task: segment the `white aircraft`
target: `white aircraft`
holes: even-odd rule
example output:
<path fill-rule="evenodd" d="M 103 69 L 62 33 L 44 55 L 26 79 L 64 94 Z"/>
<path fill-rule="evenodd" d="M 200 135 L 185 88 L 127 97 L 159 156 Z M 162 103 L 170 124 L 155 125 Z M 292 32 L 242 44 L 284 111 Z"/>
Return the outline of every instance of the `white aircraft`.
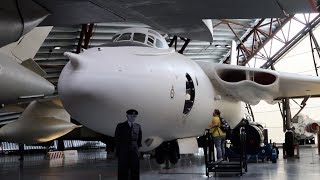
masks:
<path fill-rule="evenodd" d="M 200 136 L 208 126 L 212 118 L 213 109 L 217 108 L 221 110 L 223 117 L 228 120 L 231 126 L 235 126 L 244 116 L 241 101 L 252 104 L 257 104 L 261 99 L 270 102 L 278 98 L 320 94 L 320 81 L 319 77 L 304 76 L 267 70 L 212 63 L 197 63 L 169 48 L 164 38 L 158 33 L 150 29 L 142 28 L 128 28 L 115 35 L 112 43 L 89 49 L 79 54 L 67 52 L 64 54 L 69 57 L 70 61 L 64 68 L 60 76 L 58 86 L 59 94 L 64 106 L 71 116 L 87 127 L 105 135 L 113 136 L 117 124 L 126 120 L 125 111 L 131 108 L 139 110 L 137 123 L 141 124 L 143 133 L 143 146 L 140 151 L 148 151 L 158 147 L 162 143 L 178 139 L 179 151 L 192 152 L 182 147 L 195 147 L 196 140 L 190 137 Z"/>
<path fill-rule="evenodd" d="M 65 107 L 71 114 L 85 125 L 97 131 L 112 136 L 116 124 L 125 119 L 125 112 L 127 108 L 137 108 L 140 114 L 138 122 L 144 127 L 144 146 L 141 150 L 145 151 L 155 148 L 164 141 L 200 135 L 210 120 L 213 108 L 219 108 L 224 112 L 224 116 L 232 121 L 233 126 L 241 117 L 242 113 L 240 100 L 247 102 L 256 103 L 261 99 L 272 100 L 276 98 L 293 95 L 319 94 L 318 79 L 259 70 L 212 64 L 198 64 L 168 48 L 163 38 L 157 33 L 151 30 L 132 29 L 115 37 L 115 42 L 106 47 L 94 48 L 78 55 L 70 53 L 65 53 L 71 60 L 61 75 L 59 89 Z M 48 25 L 52 26 L 82 24 L 94 22 L 136 21 L 144 23 L 168 33 L 190 38 L 194 40 L 212 41 L 212 25 L 203 19 L 209 18 L 222 19 L 284 17 L 289 14 L 313 12 L 318 12 L 319 1 L 313 0 L 279 0 L 275 1 L 265 0 L 229 0 L 219 1 L 205 0 L 201 2 L 176 0 L 168 1 L 152 1 L 137 0 L 133 3 L 129 1 L 74 0 L 70 1 L 60 0 L 53 1 L 31 0 L 6 0 L 1 3 L 0 14 L 0 47 L 4 46 L 17 40 L 35 27 Z M 0 80 L 2 89 L 4 102 L 10 102 L 20 98 L 42 96 L 53 92 L 53 86 L 29 71 L 27 76 L 21 75 L 25 70 L 7 61 L 8 57 L 0 55 Z M 25 127 L 22 121 L 20 125 L 8 126 L 9 136 L 16 136 L 15 127 Z M 28 87 L 27 92 L 10 88 L 15 86 Z M 194 139 L 187 141 L 178 141 L 179 145 L 195 143 Z M 34 135 L 34 140 L 39 141 L 47 138 Z M 298 79 L 300 84 L 290 85 Z M 34 118 L 28 114 L 25 119 Z M 54 115 L 47 118 L 55 119 Z M 66 133 L 66 128 L 60 130 Z M 14 73 L 7 70 L 14 69 Z M 22 128 L 27 132 L 29 128 Z M 282 84 L 288 85 L 287 89 Z"/>

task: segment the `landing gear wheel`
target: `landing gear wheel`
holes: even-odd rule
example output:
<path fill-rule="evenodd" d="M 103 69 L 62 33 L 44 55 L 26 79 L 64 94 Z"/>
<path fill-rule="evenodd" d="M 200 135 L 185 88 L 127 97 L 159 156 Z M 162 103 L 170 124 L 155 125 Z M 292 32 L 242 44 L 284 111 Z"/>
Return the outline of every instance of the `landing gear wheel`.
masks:
<path fill-rule="evenodd" d="M 171 143 L 170 146 L 170 153 L 169 151 L 170 155 L 170 159 L 169 159 L 172 164 L 176 164 L 180 158 L 179 149 L 178 143 L 175 141 Z"/>
<path fill-rule="evenodd" d="M 165 163 L 166 160 L 172 164 L 176 164 L 180 158 L 179 149 L 179 147 L 177 141 L 171 141 L 169 142 L 165 142 L 160 145 L 160 146 L 155 149 L 155 155 L 156 161 L 158 164 L 162 164 Z"/>
<path fill-rule="evenodd" d="M 155 158 L 157 163 L 159 164 L 163 164 L 165 161 L 165 157 L 163 152 L 161 148 L 159 147 L 155 149 Z"/>
<path fill-rule="evenodd" d="M 172 154 L 170 156 L 170 163 L 175 164 L 178 162 L 179 158 L 177 153 L 176 152 L 172 152 Z"/>
<path fill-rule="evenodd" d="M 294 157 L 294 135 L 293 131 L 289 130 L 291 131 L 287 131 L 285 134 L 285 150 L 288 157 Z"/>

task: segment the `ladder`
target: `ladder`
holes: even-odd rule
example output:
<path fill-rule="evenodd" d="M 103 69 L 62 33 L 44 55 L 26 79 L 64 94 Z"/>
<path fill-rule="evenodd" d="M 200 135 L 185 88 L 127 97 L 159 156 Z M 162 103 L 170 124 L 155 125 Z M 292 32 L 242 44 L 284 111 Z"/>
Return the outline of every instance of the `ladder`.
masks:
<path fill-rule="evenodd" d="M 209 172 L 214 172 L 216 177 L 216 173 L 225 173 L 223 172 L 232 173 L 239 173 L 240 176 L 242 176 L 244 172 L 247 172 L 247 156 L 245 144 L 246 140 L 246 134 L 244 130 L 244 128 L 243 127 L 240 131 L 240 137 L 239 141 L 241 142 L 241 149 L 239 158 L 237 158 L 237 161 L 230 162 L 220 161 L 215 161 L 214 151 L 214 147 L 213 138 L 210 132 L 210 129 L 206 129 L 205 136 L 205 143 L 203 147 L 205 160 L 206 176 L 209 177 Z"/>

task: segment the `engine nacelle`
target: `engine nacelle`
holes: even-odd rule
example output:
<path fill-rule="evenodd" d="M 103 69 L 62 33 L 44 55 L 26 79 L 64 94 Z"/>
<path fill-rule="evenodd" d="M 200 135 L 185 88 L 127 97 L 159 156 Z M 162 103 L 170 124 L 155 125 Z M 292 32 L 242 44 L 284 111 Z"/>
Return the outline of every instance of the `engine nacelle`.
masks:
<path fill-rule="evenodd" d="M 263 128 L 261 125 L 257 124 L 250 123 L 243 121 L 233 129 L 232 132 L 230 139 L 232 144 L 235 149 L 235 151 L 239 150 L 238 154 L 240 151 L 240 146 L 241 148 L 240 141 L 240 128 L 243 127 L 245 128 L 246 136 L 246 149 L 248 154 L 256 154 L 264 145 L 264 141 Z"/>
<path fill-rule="evenodd" d="M 319 124 L 314 122 L 315 123 L 310 123 L 305 126 L 305 130 L 310 133 L 316 134 L 319 130 Z"/>
<path fill-rule="evenodd" d="M 231 96 L 240 101 L 246 102 L 250 104 L 259 104 L 260 99 L 271 100 L 273 99 L 272 94 L 277 92 L 279 88 L 279 81 L 276 72 L 272 73 L 259 69 L 254 70 L 252 69 L 246 69 L 246 66 L 239 70 L 239 66 L 227 66 L 217 66 L 216 70 L 217 78 L 218 83 L 224 88 L 222 92 L 226 92 L 226 96 Z M 248 89 L 254 89 L 249 91 Z"/>
<path fill-rule="evenodd" d="M 0 43 L 0 47 L 9 44 L 18 40 L 23 35 L 27 33 L 42 22 L 49 14 L 44 8 L 40 6 L 32 0 L 25 0 L 21 1 L 6 1 L 4 6 L 1 7 L 0 16 L 0 36 L 1 40 Z"/>
<path fill-rule="evenodd" d="M 242 101 L 254 105 L 258 104 L 260 100 L 265 100 L 269 102 L 273 102 L 274 96 L 278 94 L 280 86 L 279 87 L 280 82 L 279 73 L 275 71 L 270 71 L 263 69 L 254 68 L 250 68 L 242 66 L 238 66 L 222 64 L 208 65 L 207 63 L 203 63 L 199 62 L 199 64 L 206 73 L 215 87 L 223 97 L 230 97 L 229 100 L 232 101 Z"/>

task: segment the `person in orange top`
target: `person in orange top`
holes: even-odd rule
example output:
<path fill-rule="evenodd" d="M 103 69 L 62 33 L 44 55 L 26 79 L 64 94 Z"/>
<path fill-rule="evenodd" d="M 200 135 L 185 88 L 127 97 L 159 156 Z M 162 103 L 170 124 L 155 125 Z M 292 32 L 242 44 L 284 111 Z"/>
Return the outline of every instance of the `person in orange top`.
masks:
<path fill-rule="evenodd" d="M 214 144 L 216 148 L 217 154 L 217 161 L 222 161 L 225 156 L 225 143 L 226 133 L 221 130 L 220 127 L 221 126 L 220 115 L 221 114 L 219 110 L 217 109 L 215 109 L 213 113 L 213 119 L 209 127 L 213 136 Z"/>

